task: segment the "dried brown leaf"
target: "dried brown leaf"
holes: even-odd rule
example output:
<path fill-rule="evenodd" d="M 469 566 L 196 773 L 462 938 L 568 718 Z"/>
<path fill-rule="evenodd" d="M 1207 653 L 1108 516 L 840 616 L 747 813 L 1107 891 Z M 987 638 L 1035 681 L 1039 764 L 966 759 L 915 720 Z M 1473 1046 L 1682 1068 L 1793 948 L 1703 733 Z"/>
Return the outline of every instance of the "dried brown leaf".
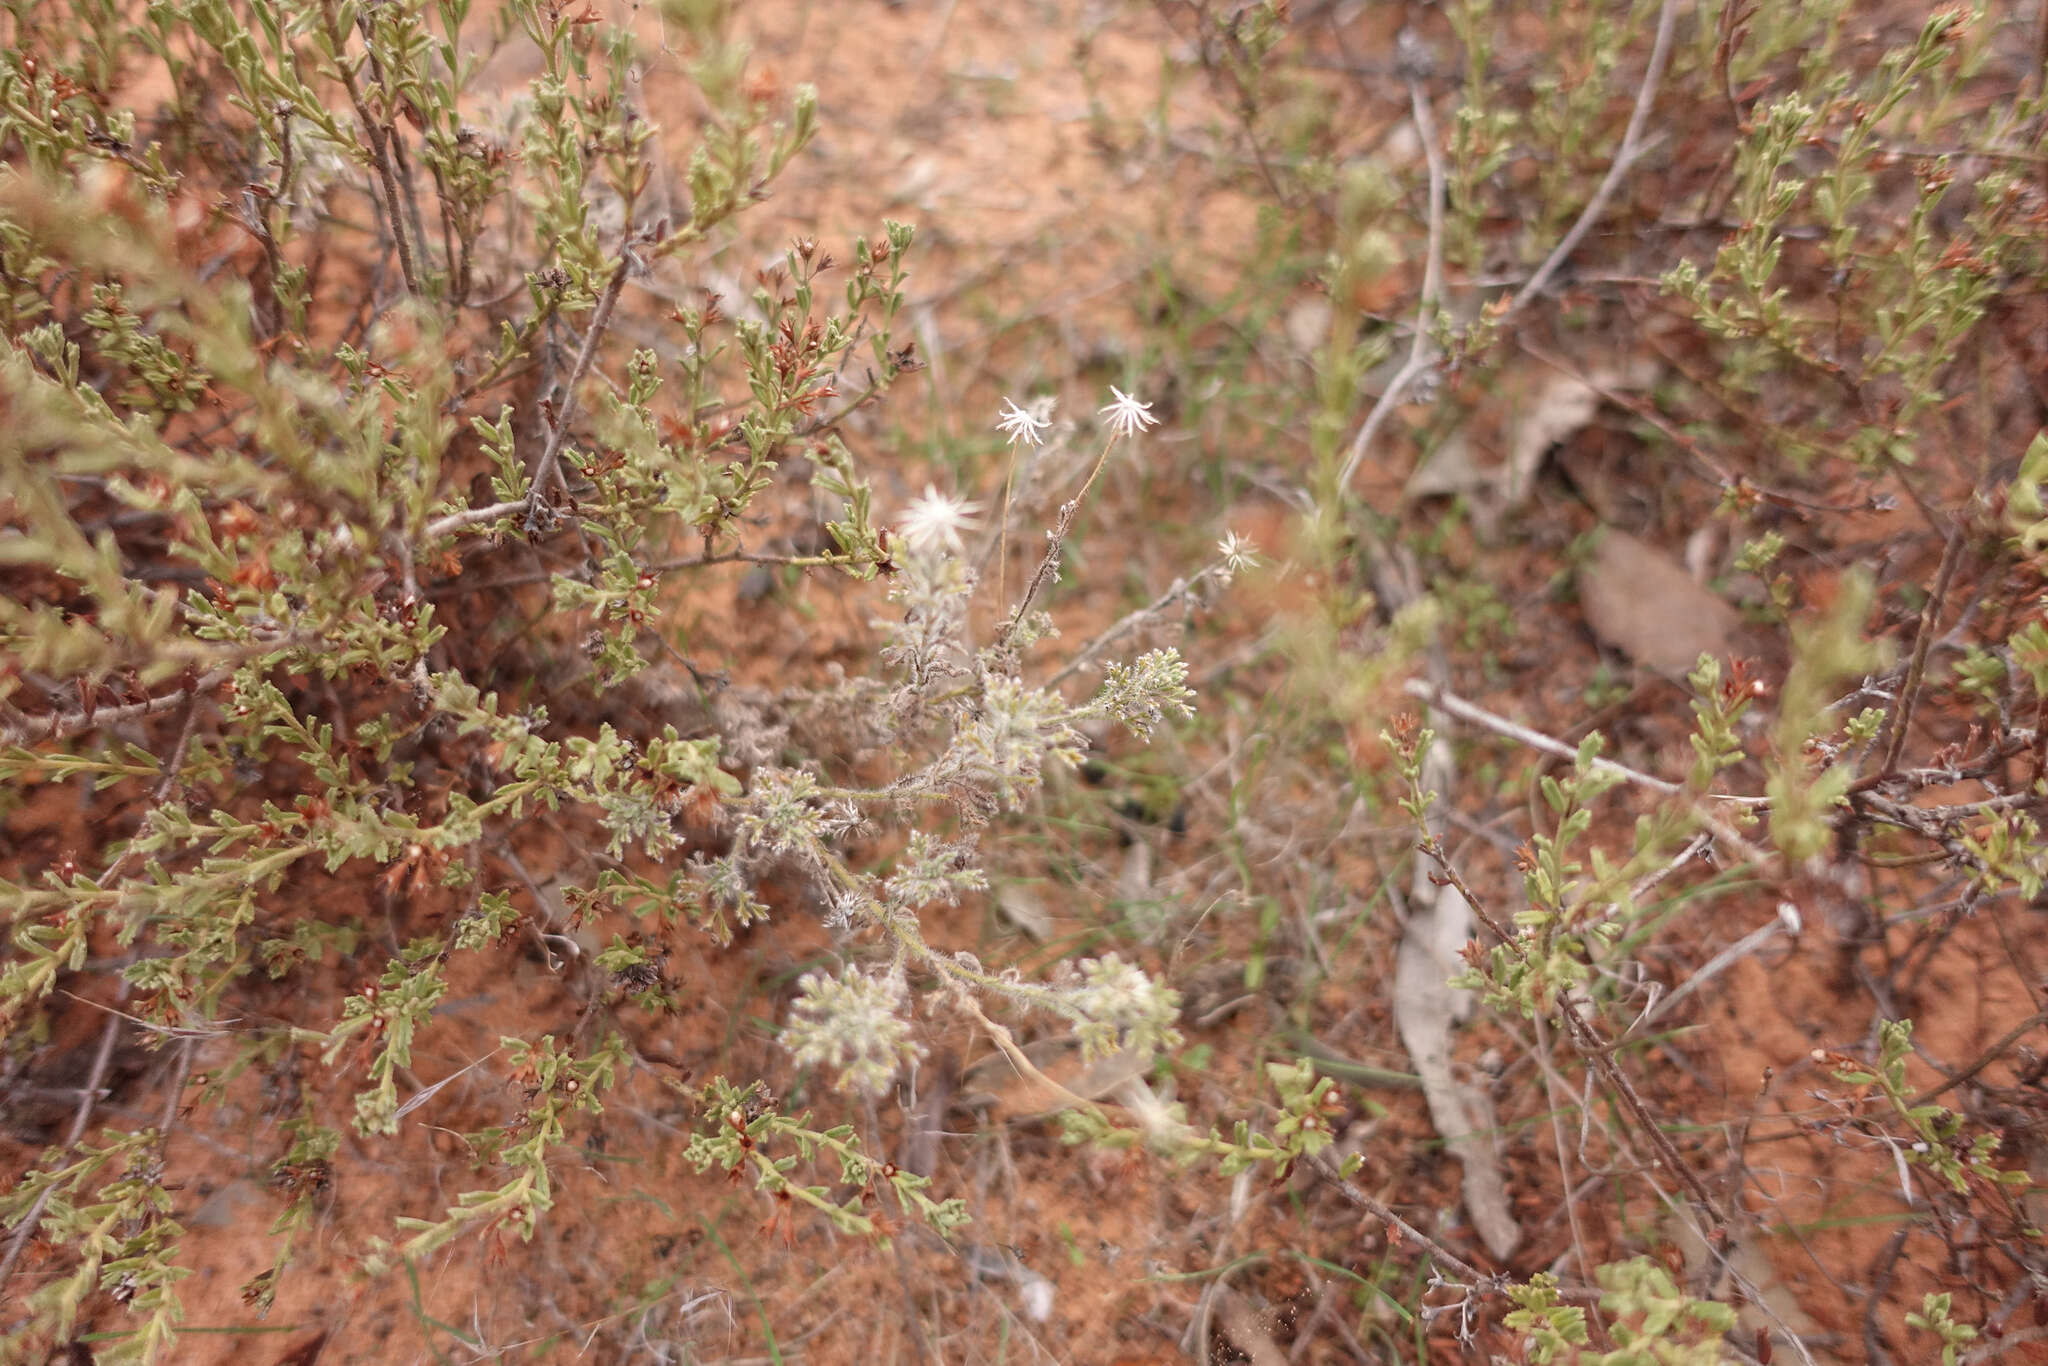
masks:
<path fill-rule="evenodd" d="M 1602 532 L 1593 554 L 1577 568 L 1577 588 L 1585 620 L 1596 638 L 1642 665 L 1669 678 L 1681 679 L 1695 667 L 1702 653 L 1722 658 L 1733 652 L 1742 624 L 1740 614 L 1722 598 L 1692 579 L 1674 559 L 1633 535 L 1610 527 Z"/>

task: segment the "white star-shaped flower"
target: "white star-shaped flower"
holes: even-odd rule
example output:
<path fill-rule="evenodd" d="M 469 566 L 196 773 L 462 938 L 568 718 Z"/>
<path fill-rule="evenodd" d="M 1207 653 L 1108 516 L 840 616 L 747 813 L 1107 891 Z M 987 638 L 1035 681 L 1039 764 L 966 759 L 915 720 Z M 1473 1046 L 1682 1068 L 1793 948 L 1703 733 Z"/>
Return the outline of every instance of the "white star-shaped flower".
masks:
<path fill-rule="evenodd" d="M 1149 405 L 1111 385 L 1111 391 L 1114 397 L 1112 403 L 1100 409 L 1112 433 L 1119 436 L 1132 436 L 1155 424 L 1158 420 L 1151 416 Z"/>
<path fill-rule="evenodd" d="M 1048 420 L 1035 416 L 1032 411 L 1020 407 L 1012 400 L 1006 398 L 1005 407 L 999 415 L 997 427 L 1008 435 L 1010 444 L 1014 445 L 1021 441 L 1030 446 L 1037 446 L 1043 442 L 1042 432 L 1050 425 Z"/>
<path fill-rule="evenodd" d="M 941 493 L 932 484 L 927 484 L 923 497 L 906 506 L 899 527 L 900 535 L 915 550 L 943 548 L 955 553 L 962 551 L 961 532 L 976 529 L 981 505 L 958 495 Z"/>
<path fill-rule="evenodd" d="M 1217 552 L 1221 559 L 1221 579 L 1227 586 L 1237 574 L 1258 563 L 1256 546 L 1248 539 L 1231 530 L 1217 545 Z"/>

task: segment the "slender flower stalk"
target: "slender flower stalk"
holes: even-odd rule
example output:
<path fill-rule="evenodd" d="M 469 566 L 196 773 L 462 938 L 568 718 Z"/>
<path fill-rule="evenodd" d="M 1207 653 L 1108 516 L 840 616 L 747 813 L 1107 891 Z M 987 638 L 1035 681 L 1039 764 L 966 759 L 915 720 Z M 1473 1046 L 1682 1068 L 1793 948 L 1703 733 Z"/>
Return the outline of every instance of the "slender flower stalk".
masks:
<path fill-rule="evenodd" d="M 999 514 L 998 561 L 999 599 L 1006 597 L 1007 553 L 1007 531 L 1015 472 L 1015 448 L 1020 441 L 1034 448 L 1042 444 L 1044 430 L 1050 426 L 1049 416 L 1054 402 L 1051 398 L 1039 400 L 1033 407 L 1047 415 L 1041 418 L 1034 411 L 1020 407 L 1013 399 L 1005 398 L 1005 408 L 999 413 L 997 427 L 1008 435 L 1012 458 L 1006 473 L 1002 506 Z"/>
<path fill-rule="evenodd" d="M 1007 646 L 1023 622 L 1025 614 L 1045 585 L 1057 576 L 1061 549 L 1078 515 L 1081 506 L 1103 469 L 1119 437 L 1134 435 L 1157 423 L 1150 413 L 1150 406 L 1112 385 L 1113 401 L 1099 410 L 1107 418 L 1108 436 L 1079 491 L 1060 507 L 1054 528 L 1047 532 L 1047 550 L 996 641 L 998 647 Z"/>

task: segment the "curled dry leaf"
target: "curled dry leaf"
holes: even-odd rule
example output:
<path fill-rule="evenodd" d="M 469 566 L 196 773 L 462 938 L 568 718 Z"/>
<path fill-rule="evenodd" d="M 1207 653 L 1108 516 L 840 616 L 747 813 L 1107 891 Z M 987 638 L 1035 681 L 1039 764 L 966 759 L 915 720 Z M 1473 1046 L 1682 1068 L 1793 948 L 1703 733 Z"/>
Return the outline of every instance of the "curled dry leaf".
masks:
<path fill-rule="evenodd" d="M 1548 453 L 1593 421 L 1604 401 L 1603 392 L 1643 388 L 1655 380 L 1657 369 L 1653 363 L 1605 366 L 1591 372 L 1590 381 L 1543 366 L 1536 374 L 1505 381 L 1503 424 L 1491 440 L 1462 426 L 1448 435 L 1414 472 L 1403 492 L 1404 501 L 1456 494 L 1469 495 L 1476 522 L 1485 530 L 1526 500 Z"/>

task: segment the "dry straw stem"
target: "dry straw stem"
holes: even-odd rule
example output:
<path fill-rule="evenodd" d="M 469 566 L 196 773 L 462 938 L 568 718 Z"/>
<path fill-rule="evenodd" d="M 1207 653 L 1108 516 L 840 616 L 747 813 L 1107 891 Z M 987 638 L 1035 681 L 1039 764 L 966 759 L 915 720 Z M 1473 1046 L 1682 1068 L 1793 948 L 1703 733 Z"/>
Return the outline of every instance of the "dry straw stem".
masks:
<path fill-rule="evenodd" d="M 1737 962 L 1758 952 L 1774 938 L 1792 933 L 1784 921 L 1775 915 L 1770 920 L 1723 949 L 1693 973 L 1678 987 L 1657 999 L 1646 1009 L 1623 1038 L 1648 1028 L 1670 1010 Z"/>
<path fill-rule="evenodd" d="M 1129 613 L 1114 623 L 1077 651 L 1069 661 L 1047 681 L 1045 687 L 1052 688 L 1091 663 L 1104 649 L 1140 626 L 1164 613 L 1191 593 L 1213 574 L 1213 570 L 1204 570 L 1191 579 L 1178 578 L 1154 601 Z"/>
<path fill-rule="evenodd" d="M 956 997 L 964 1009 L 975 1018 L 1021 1075 L 1067 1105 L 1107 1122 L 1110 1118 L 1101 1106 L 1079 1095 L 1048 1076 L 1031 1061 L 1006 1027 L 990 1018 L 977 1001 L 963 992 Z"/>
<path fill-rule="evenodd" d="M 1581 1189 L 1573 1180 L 1571 1169 L 1572 1148 L 1565 1125 L 1565 1117 L 1571 1110 L 1575 1101 L 1554 1063 L 1551 1036 L 1547 1021 L 1539 1015 L 1533 1021 L 1537 1036 L 1537 1047 L 1529 1055 L 1541 1073 L 1549 1112 L 1549 1122 L 1565 1211 L 1571 1235 L 1571 1251 L 1582 1280 L 1593 1276 L 1596 1260 L 1587 1252 L 1587 1240 L 1578 1211 Z"/>

